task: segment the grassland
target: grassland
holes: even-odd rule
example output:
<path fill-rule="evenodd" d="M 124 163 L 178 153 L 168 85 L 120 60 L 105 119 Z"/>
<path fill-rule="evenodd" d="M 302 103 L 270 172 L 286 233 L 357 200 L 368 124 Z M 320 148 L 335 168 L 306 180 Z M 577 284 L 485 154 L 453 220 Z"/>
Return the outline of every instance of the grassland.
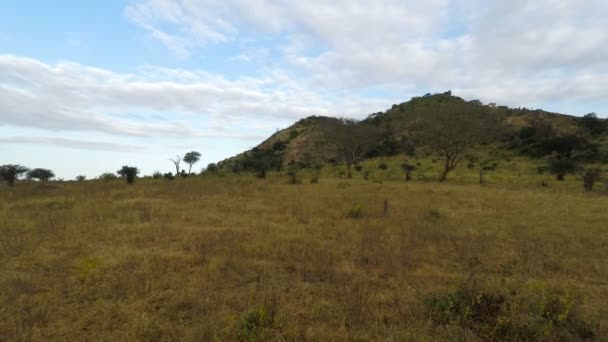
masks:
<path fill-rule="evenodd" d="M 477 172 L 462 168 L 445 184 L 427 181 L 423 173 L 405 183 L 395 160 L 388 160 L 388 170 L 374 169 L 369 180 L 340 178 L 338 168 L 326 171 L 318 184 L 310 184 L 305 174 L 303 185 L 286 185 L 285 176 L 273 174 L 263 181 L 249 175 L 196 177 L 176 180 L 139 180 L 132 187 L 120 182 L 19 183 L 15 188 L 0 187 L 0 340 L 44 340 L 209 341 L 218 340 L 311 341 L 572 340 L 607 340 L 608 328 L 608 195 L 584 192 L 575 177 L 559 183 L 527 166 L 517 175 L 517 161 L 500 168 L 508 171 L 488 173 L 486 185 L 475 184 Z M 367 162 L 370 169 L 378 160 Z"/>

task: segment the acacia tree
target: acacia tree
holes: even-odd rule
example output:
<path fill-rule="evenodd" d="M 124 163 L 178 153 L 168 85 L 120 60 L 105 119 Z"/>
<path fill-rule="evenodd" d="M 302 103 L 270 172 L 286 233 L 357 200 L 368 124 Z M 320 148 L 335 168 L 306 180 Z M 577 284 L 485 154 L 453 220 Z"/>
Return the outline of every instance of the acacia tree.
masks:
<path fill-rule="evenodd" d="M 32 170 L 28 171 L 26 176 L 28 180 L 35 179 L 36 179 L 40 181 L 46 182 L 55 177 L 55 175 L 51 170 L 47 169 L 39 168 L 37 168 Z"/>
<path fill-rule="evenodd" d="M 201 155 L 199 152 L 195 151 L 191 151 L 191 152 L 186 153 L 183 159 L 183 161 L 189 164 L 189 168 L 188 175 L 191 175 L 191 172 L 192 166 L 200 160 Z"/>
<path fill-rule="evenodd" d="M 359 162 L 363 157 L 373 149 L 380 136 L 378 128 L 367 122 L 359 122 L 355 120 L 342 118 L 328 123 L 324 126 L 325 135 L 330 144 L 334 146 L 339 157 L 346 165 L 348 178 L 352 178 L 352 166 Z"/>
<path fill-rule="evenodd" d="M 129 166 L 124 166 L 119 170 L 118 169 L 117 174 L 124 178 L 126 178 L 127 184 L 133 184 L 134 181 L 136 177 L 139 173 L 140 172 L 138 168 Z"/>
<path fill-rule="evenodd" d="M 438 179 L 440 183 L 447 180 L 447 176 L 464 158 L 464 152 L 469 148 L 489 142 L 499 134 L 500 128 L 498 117 L 486 112 L 484 107 L 476 107 L 454 104 L 440 106 L 433 114 L 422 122 L 413 127 L 415 137 L 419 144 L 428 148 L 443 159 L 443 168 Z"/>
<path fill-rule="evenodd" d="M 178 155 L 174 158 L 176 159 L 168 159 L 174 164 L 176 171 L 176 173 L 174 174 L 179 175 L 180 173 L 180 166 L 182 159 L 182 157 Z"/>
<path fill-rule="evenodd" d="M 20 176 L 28 171 L 28 168 L 24 166 L 16 164 L 9 164 L 0 166 L 0 179 L 6 180 L 9 186 L 14 186 L 15 180 L 17 180 Z"/>

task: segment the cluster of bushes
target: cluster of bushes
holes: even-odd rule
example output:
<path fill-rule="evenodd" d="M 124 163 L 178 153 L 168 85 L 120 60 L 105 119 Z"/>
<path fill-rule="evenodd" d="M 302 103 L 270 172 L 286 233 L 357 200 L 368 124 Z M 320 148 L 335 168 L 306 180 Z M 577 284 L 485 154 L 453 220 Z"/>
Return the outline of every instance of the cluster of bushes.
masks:
<path fill-rule="evenodd" d="M 25 175 L 27 180 L 32 180 L 34 179 L 39 181 L 46 182 L 52 180 L 55 176 L 52 170 L 41 168 L 30 169 L 22 165 L 14 164 L 7 164 L 0 166 L 0 180 L 6 181 L 9 186 L 14 186 L 15 182 Z"/>
<path fill-rule="evenodd" d="M 559 340 L 585 340 L 594 338 L 596 334 L 580 313 L 576 297 L 569 291 L 550 287 L 543 284 L 535 284 L 526 288 L 519 287 L 513 288 L 482 286 L 472 281 L 461 284 L 453 291 L 447 293 L 433 294 L 427 297 L 426 304 L 430 318 L 436 325 L 443 326 L 455 325 L 470 331 L 479 338 L 483 340 L 493 340 L 535 341 L 545 339 L 550 336 L 555 337 Z"/>

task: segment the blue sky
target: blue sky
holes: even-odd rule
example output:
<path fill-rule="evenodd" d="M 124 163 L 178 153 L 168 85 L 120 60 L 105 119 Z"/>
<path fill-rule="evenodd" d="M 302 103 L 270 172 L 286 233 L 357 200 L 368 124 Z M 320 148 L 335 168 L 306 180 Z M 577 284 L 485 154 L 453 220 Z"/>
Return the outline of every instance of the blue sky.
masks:
<path fill-rule="evenodd" d="M 581 115 L 593 111 L 604 117 L 608 111 L 608 32 L 605 28 L 608 6 L 604 1 L 589 0 L 582 7 L 576 0 L 500 1 L 463 0 L 395 1 L 318 1 L 294 2 L 259 0 L 170 0 L 42 1 L 25 0 L 0 2 L 0 164 L 18 163 L 33 167 L 48 167 L 67 180 L 81 174 L 93 177 L 126 164 L 139 166 L 144 173 L 173 170 L 168 158 L 196 149 L 204 155 L 197 169 L 250 148 L 275 131 L 309 115 L 328 115 L 360 118 L 427 92 L 451 91 L 465 98 Z"/>

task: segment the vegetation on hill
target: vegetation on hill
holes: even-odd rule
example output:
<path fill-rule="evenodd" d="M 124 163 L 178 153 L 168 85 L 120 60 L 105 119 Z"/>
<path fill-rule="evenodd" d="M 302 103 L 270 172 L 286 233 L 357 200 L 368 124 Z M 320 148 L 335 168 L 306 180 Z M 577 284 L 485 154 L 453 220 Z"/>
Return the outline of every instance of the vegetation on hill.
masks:
<path fill-rule="evenodd" d="M 608 120 L 598 118 L 593 112 L 581 118 L 538 110 L 523 108 L 510 108 L 493 104 L 484 105 L 478 100 L 467 101 L 448 92 L 413 98 L 408 102 L 393 106 L 385 112 L 373 113 L 364 120 L 357 122 L 352 120 L 313 116 L 299 121 L 287 129 L 279 131 L 253 149 L 218 163 L 217 167 L 235 172 L 254 171 L 261 177 L 269 170 L 280 170 L 284 167 L 294 165 L 300 168 L 343 163 L 351 175 L 351 166 L 366 158 L 421 154 L 427 156 L 433 155 L 443 160 L 444 167 L 438 176 L 439 181 L 447 180 L 447 175 L 479 147 L 491 145 L 509 150 L 514 155 L 522 154 L 534 158 L 545 158 L 548 170 L 553 171 L 558 179 L 563 179 L 566 174 L 578 172 L 581 165 L 608 162 Z"/>

